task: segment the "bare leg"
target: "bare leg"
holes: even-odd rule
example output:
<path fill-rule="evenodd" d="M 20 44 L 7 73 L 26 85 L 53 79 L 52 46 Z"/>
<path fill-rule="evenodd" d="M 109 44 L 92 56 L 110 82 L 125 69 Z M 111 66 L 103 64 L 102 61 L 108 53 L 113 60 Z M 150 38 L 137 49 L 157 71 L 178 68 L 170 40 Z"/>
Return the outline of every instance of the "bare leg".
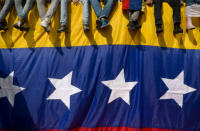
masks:
<path fill-rule="evenodd" d="M 186 21 L 187 26 L 186 27 L 188 30 L 196 28 L 195 27 L 192 23 L 192 18 L 190 17 L 185 18 L 187 19 L 187 23 Z"/>

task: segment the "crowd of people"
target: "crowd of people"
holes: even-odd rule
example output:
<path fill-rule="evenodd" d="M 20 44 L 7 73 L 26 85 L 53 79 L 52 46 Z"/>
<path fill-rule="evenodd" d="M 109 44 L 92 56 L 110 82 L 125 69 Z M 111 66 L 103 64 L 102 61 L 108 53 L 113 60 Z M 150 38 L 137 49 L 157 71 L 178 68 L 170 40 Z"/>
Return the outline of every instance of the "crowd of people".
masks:
<path fill-rule="evenodd" d="M 83 14 L 83 27 L 84 31 L 90 31 L 89 22 L 89 5 L 90 3 L 94 11 L 97 16 L 96 24 L 98 29 L 103 29 L 110 25 L 109 21 L 108 19 L 111 11 L 116 0 L 0 0 L 1 4 L 0 19 L 0 30 L 8 30 L 6 19 L 5 19 L 11 8 L 15 5 L 18 17 L 18 21 L 12 25 L 13 27 L 19 30 L 24 31 L 28 31 L 29 29 L 28 25 L 27 16 L 29 12 L 35 3 L 37 4 L 39 14 L 41 21 L 40 25 L 43 27 L 46 32 L 49 32 L 51 28 L 50 23 L 51 25 L 51 18 L 55 13 L 60 2 L 61 7 L 60 10 L 60 27 L 57 31 L 59 33 L 63 32 L 67 32 L 67 13 L 68 15 L 67 9 L 68 3 L 72 1 L 75 5 L 82 4 Z M 191 17 L 200 17 L 200 0 L 142 0 L 122 0 L 122 9 L 128 11 L 129 15 L 129 22 L 127 27 L 132 30 L 137 30 L 141 28 L 141 24 L 138 21 L 139 16 L 144 10 L 144 3 L 150 6 L 154 5 L 154 14 L 155 18 L 156 32 L 159 33 L 163 32 L 162 21 L 162 2 L 166 2 L 172 7 L 173 11 L 174 33 L 175 34 L 184 32 L 180 26 L 181 22 L 181 16 L 180 9 L 182 4 L 183 6 L 186 1 L 187 30 L 193 29 L 195 28 L 192 22 Z M 46 3 L 50 2 L 50 7 L 46 11 Z M 104 3 L 104 7 L 100 6 L 102 1 Z"/>

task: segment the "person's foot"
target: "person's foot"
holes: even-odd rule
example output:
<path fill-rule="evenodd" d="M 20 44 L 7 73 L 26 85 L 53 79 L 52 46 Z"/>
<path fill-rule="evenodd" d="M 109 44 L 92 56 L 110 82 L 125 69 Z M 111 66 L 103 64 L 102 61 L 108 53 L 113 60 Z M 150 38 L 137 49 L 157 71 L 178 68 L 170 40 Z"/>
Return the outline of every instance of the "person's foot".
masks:
<path fill-rule="evenodd" d="M 45 19 L 41 21 L 40 25 L 44 28 L 47 28 L 48 27 L 50 23 L 48 18 L 45 18 Z"/>
<path fill-rule="evenodd" d="M 107 19 L 103 19 L 102 21 L 101 19 L 101 29 L 102 29 L 110 25 L 109 21 Z"/>
<path fill-rule="evenodd" d="M 27 23 L 26 22 L 21 26 L 20 25 L 19 30 L 22 31 L 29 31 L 29 28 Z"/>
<path fill-rule="evenodd" d="M 59 33 L 63 32 L 67 32 L 67 26 L 65 25 L 61 25 L 61 27 L 56 31 Z"/>
<path fill-rule="evenodd" d="M 17 22 L 14 24 L 13 23 L 13 27 L 21 31 L 28 31 L 29 29 L 26 19 L 19 18 Z"/>
<path fill-rule="evenodd" d="M 96 22 L 96 28 L 99 29 L 100 29 L 102 24 L 101 21 L 102 20 L 97 19 Z"/>
<path fill-rule="evenodd" d="M 25 22 L 26 21 L 21 18 L 19 18 L 17 22 L 13 24 L 13 27 L 17 29 L 21 29 L 19 28 L 22 27 Z"/>
<path fill-rule="evenodd" d="M 186 30 L 190 30 L 195 29 L 195 26 L 191 23 L 187 23 Z"/>
<path fill-rule="evenodd" d="M 6 21 L 2 21 L 1 23 L 0 21 L 0 30 L 4 30 L 4 31 L 8 29 L 7 24 L 7 22 Z"/>
<path fill-rule="evenodd" d="M 45 28 L 43 27 L 45 31 L 46 32 L 50 32 L 51 28 L 51 26 L 49 25 Z"/>
<path fill-rule="evenodd" d="M 175 24 L 174 27 L 174 32 L 173 30 L 174 34 L 183 33 L 183 30 L 180 26 L 180 24 Z"/>
<path fill-rule="evenodd" d="M 163 32 L 163 30 L 162 25 L 156 25 L 156 33 L 158 34 L 162 32 Z"/>
<path fill-rule="evenodd" d="M 83 27 L 84 31 L 89 31 L 90 29 L 89 24 L 83 24 Z"/>
<path fill-rule="evenodd" d="M 128 23 L 130 24 L 127 25 L 128 28 L 132 30 L 136 30 L 141 28 L 141 24 L 140 24 L 136 21 L 132 21 Z"/>

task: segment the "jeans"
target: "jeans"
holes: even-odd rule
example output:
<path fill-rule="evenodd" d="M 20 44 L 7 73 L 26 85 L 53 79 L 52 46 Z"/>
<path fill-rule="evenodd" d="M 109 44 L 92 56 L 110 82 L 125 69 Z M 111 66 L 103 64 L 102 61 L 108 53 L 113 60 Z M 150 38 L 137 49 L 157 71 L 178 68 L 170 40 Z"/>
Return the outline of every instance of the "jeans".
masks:
<path fill-rule="evenodd" d="M 6 19 L 4 18 L 6 17 L 14 2 L 14 0 L 6 0 L 3 7 L 0 12 L 0 22 Z"/>
<path fill-rule="evenodd" d="M 181 4 L 180 6 L 180 0 L 154 0 L 154 8 L 155 24 L 158 25 L 162 25 L 162 2 L 166 2 L 170 4 L 169 5 L 173 8 L 173 20 L 174 24 L 179 24 L 181 23 L 180 8 Z"/>
<path fill-rule="evenodd" d="M 59 3 L 59 0 L 51 0 L 51 3 L 49 8 L 46 12 L 45 4 L 46 0 L 37 0 L 37 5 L 39 13 L 39 15 L 41 19 L 42 22 L 45 18 L 48 18 L 49 22 L 48 20 L 49 23 L 52 17 L 55 13 Z"/>
<path fill-rule="evenodd" d="M 61 17 L 60 21 L 61 25 L 66 25 L 67 23 L 67 6 L 70 1 L 71 0 L 61 0 Z M 82 13 L 83 11 L 83 24 L 88 24 L 89 22 L 89 4 L 88 0 L 80 0 L 83 6 L 82 5 L 83 9 Z"/>
<path fill-rule="evenodd" d="M 105 0 L 106 2 L 105 7 L 104 5 L 104 9 L 103 10 L 98 0 L 90 0 L 90 2 L 98 18 L 99 19 L 103 17 L 104 17 L 108 18 L 110 14 L 112 8 L 114 4 L 115 0 Z"/>
<path fill-rule="evenodd" d="M 129 21 L 132 22 L 133 21 L 137 21 L 139 17 L 140 13 L 140 11 L 136 11 L 130 10 L 129 13 Z"/>
<path fill-rule="evenodd" d="M 26 0 L 26 2 L 23 8 L 22 3 L 23 0 L 13 0 L 15 1 L 15 5 L 18 15 L 19 18 L 25 19 L 27 17 L 28 13 L 31 9 L 35 1 L 36 0 Z"/>

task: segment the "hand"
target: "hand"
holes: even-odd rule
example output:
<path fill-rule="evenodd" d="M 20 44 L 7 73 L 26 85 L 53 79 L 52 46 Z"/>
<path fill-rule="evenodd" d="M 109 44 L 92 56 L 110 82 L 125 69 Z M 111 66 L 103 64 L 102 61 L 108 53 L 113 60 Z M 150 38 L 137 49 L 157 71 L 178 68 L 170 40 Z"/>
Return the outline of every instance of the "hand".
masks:
<path fill-rule="evenodd" d="M 72 0 L 73 3 L 77 6 L 79 4 L 79 0 Z"/>
<path fill-rule="evenodd" d="M 150 6 L 153 4 L 153 0 L 146 0 L 146 4 Z"/>
<path fill-rule="evenodd" d="M 180 2 L 181 6 L 184 6 L 184 1 L 182 0 Z"/>

